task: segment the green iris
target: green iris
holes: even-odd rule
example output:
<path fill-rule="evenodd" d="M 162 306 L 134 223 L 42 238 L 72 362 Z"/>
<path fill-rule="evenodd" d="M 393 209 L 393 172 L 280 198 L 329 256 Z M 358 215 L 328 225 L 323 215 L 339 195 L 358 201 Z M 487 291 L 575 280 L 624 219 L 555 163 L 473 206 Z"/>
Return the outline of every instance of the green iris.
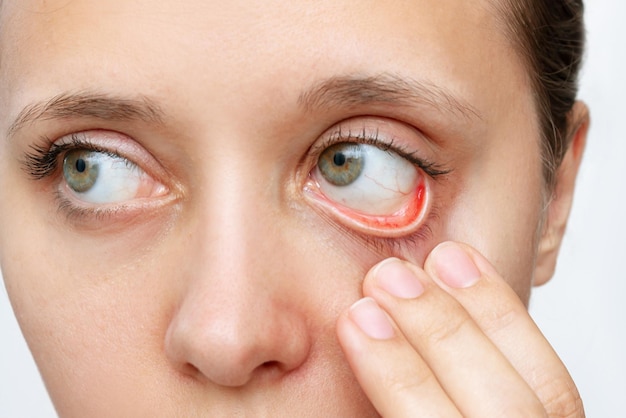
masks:
<path fill-rule="evenodd" d="M 337 186 L 346 186 L 357 180 L 362 173 L 365 163 L 361 145 L 354 143 L 339 143 L 329 147 L 323 151 L 318 160 L 318 168 L 323 177 L 330 183 Z"/>
<path fill-rule="evenodd" d="M 69 151 L 66 155 L 63 162 L 63 171 L 65 180 L 71 189 L 78 193 L 83 193 L 91 189 L 95 184 L 97 180 L 99 172 L 99 153 L 81 149 Z"/>

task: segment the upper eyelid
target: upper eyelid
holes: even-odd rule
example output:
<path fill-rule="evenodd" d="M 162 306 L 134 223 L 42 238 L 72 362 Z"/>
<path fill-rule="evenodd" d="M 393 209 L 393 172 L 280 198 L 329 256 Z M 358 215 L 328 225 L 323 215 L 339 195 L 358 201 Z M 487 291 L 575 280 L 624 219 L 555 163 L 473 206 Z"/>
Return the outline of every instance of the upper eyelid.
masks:
<path fill-rule="evenodd" d="M 127 159 L 124 155 L 100 146 L 85 138 L 81 139 L 77 133 L 69 134 L 70 142 L 58 144 L 45 136 L 40 143 L 31 145 L 31 152 L 26 152 L 21 162 L 27 172 L 36 180 L 40 180 L 54 173 L 57 169 L 59 157 L 68 151 L 75 149 L 84 149 L 95 152 L 105 153 L 113 157 L 119 157 Z"/>
<path fill-rule="evenodd" d="M 35 144 L 30 147 L 31 151 L 26 153 L 21 162 L 34 179 L 39 180 L 44 178 L 56 170 L 58 163 L 58 157 L 65 152 L 74 149 L 81 148 L 96 152 L 104 152 L 114 154 L 114 153 L 94 145 L 88 141 L 79 141 L 72 133 L 72 142 L 57 144 L 46 137 L 42 140 L 43 144 Z"/>
<path fill-rule="evenodd" d="M 113 131 L 89 130 L 69 134 L 53 140 L 43 136 L 38 143 L 30 146 L 31 151 L 25 153 L 21 161 L 24 170 L 36 180 L 45 178 L 53 174 L 59 162 L 59 156 L 70 150 L 80 148 L 107 154 L 112 157 L 121 158 L 139 167 L 147 174 L 153 177 L 158 181 L 168 185 L 169 189 L 178 189 L 178 185 L 165 169 L 151 153 L 133 139 L 123 134 Z M 98 139 L 99 135 L 105 139 Z"/>
<path fill-rule="evenodd" d="M 369 129 L 362 125 L 355 134 L 351 128 L 344 129 L 342 124 L 341 124 L 326 134 L 322 142 L 313 145 L 310 152 L 316 159 L 327 147 L 340 142 L 350 142 L 361 143 L 378 147 L 384 151 L 388 151 L 393 152 L 406 159 L 433 178 L 446 175 L 452 172 L 452 169 L 434 161 L 428 160 L 427 158 L 419 156 L 417 150 L 411 150 L 408 145 L 399 143 L 393 133 L 384 139 L 380 128 Z"/>

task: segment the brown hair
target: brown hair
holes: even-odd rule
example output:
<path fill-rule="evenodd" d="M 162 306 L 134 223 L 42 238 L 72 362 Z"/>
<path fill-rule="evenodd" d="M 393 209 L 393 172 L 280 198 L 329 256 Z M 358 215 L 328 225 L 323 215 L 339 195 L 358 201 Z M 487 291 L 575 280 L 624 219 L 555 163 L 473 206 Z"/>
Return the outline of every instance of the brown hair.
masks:
<path fill-rule="evenodd" d="M 553 186 L 555 179 L 555 173 L 569 145 L 577 121 L 571 120 L 570 112 L 575 102 L 578 91 L 578 76 L 584 52 L 585 34 L 583 15 L 584 8 L 583 0 L 496 0 L 499 16 L 503 16 L 506 29 L 521 57 L 529 68 L 530 80 L 534 91 L 541 129 L 542 155 L 544 162 L 544 176 L 549 187 Z"/>

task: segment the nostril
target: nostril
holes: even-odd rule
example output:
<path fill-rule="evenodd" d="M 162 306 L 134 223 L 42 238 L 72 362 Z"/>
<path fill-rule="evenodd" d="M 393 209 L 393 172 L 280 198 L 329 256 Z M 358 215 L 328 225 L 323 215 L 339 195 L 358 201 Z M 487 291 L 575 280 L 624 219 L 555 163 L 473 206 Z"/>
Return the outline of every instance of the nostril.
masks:
<path fill-rule="evenodd" d="M 272 380 L 284 374 L 287 368 L 283 362 L 277 361 L 268 361 L 261 364 L 253 371 L 252 375 L 259 379 L 266 380 Z"/>
<path fill-rule="evenodd" d="M 261 368 L 266 369 L 279 369 L 280 367 L 280 362 L 276 361 L 267 361 L 261 365 Z"/>
<path fill-rule="evenodd" d="M 181 372 L 185 375 L 195 379 L 202 375 L 202 373 L 197 367 L 192 364 L 188 363 L 185 363 L 181 368 Z"/>

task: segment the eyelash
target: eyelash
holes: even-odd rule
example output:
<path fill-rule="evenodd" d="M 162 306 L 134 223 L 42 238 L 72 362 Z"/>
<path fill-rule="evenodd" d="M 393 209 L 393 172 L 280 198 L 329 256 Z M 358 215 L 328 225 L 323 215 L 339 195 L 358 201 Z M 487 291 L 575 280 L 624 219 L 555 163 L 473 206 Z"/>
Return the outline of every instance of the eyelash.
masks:
<path fill-rule="evenodd" d="M 31 145 L 31 152 L 26 153 L 22 163 L 25 171 L 35 180 L 41 180 L 52 175 L 57 170 L 59 161 L 59 156 L 68 151 L 76 149 L 82 149 L 94 152 L 102 153 L 112 157 L 121 157 L 120 153 L 109 150 L 98 145 L 89 140 L 86 135 L 75 133 L 70 135 L 70 142 L 59 145 L 56 144 L 47 137 L 43 138 L 40 144 Z"/>
<path fill-rule="evenodd" d="M 353 134 L 351 130 L 345 132 L 340 128 L 320 144 L 312 148 L 310 154 L 316 161 L 325 149 L 338 143 L 357 143 L 374 146 L 385 152 L 392 152 L 407 160 L 430 177 L 434 179 L 449 174 L 452 170 L 432 161 L 427 160 L 423 157 L 417 156 L 417 152 L 408 150 L 405 146 L 397 144 L 393 138 L 389 140 L 381 139 L 379 135 L 379 130 L 372 132 L 364 128 L 357 134 Z"/>

